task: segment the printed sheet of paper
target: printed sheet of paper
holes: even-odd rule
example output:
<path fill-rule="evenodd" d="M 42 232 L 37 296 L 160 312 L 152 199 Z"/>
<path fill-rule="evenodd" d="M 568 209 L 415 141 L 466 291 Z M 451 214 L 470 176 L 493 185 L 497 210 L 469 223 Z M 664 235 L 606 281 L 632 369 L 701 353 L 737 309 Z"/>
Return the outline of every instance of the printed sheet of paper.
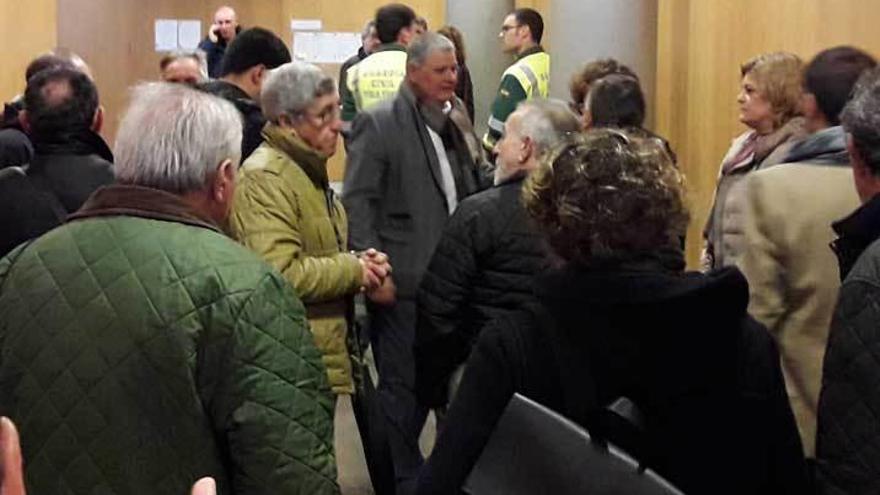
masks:
<path fill-rule="evenodd" d="M 321 31 L 323 27 L 322 20 L 318 19 L 291 19 L 291 29 L 294 31 Z"/>
<path fill-rule="evenodd" d="M 155 50 L 159 52 L 164 51 L 173 51 L 178 49 L 178 21 L 173 19 L 157 19 L 155 22 Z"/>
<path fill-rule="evenodd" d="M 294 32 L 293 47 L 294 59 L 317 64 L 340 64 L 356 53 L 361 45 L 360 33 L 336 32 Z"/>
<path fill-rule="evenodd" d="M 179 49 L 188 50 L 195 50 L 201 40 L 201 21 L 197 20 L 180 20 L 178 26 L 178 45 Z"/>

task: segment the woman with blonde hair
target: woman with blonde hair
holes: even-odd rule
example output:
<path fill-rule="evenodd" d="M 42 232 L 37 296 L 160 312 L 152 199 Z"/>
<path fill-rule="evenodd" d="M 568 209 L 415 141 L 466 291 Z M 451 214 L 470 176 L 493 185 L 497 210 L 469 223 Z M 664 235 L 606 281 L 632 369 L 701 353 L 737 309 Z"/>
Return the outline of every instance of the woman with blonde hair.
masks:
<path fill-rule="evenodd" d="M 743 240 L 745 178 L 750 172 L 783 163 L 792 144 L 807 134 L 799 107 L 802 90 L 802 61 L 796 55 L 785 52 L 773 52 L 754 57 L 741 66 L 741 89 L 736 100 L 739 105 L 739 120 L 750 129 L 735 139 L 721 163 L 713 206 L 703 233 L 705 242 L 701 262 L 704 269 L 718 268 L 737 264 L 745 248 Z"/>

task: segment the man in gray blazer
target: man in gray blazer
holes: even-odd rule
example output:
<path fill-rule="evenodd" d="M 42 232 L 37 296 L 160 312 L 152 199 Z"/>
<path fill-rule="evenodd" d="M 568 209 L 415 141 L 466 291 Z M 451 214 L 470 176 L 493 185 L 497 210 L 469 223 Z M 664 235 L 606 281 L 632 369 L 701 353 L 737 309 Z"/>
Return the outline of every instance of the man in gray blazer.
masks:
<path fill-rule="evenodd" d="M 481 170 L 482 158 L 479 143 L 462 103 L 455 96 L 457 69 L 454 46 L 447 38 L 431 33 L 427 33 L 409 46 L 407 56 L 407 75 L 397 96 L 359 115 L 354 122 L 343 190 L 343 201 L 348 215 L 350 248 L 358 250 L 374 247 L 388 254 L 394 268 L 393 279 L 396 286 L 396 300 L 369 303 L 371 340 L 379 374 L 379 401 L 386 420 L 386 428 L 397 484 L 397 495 L 409 493 L 423 460 L 417 444 L 428 410 L 418 406 L 414 392 L 414 366 L 413 349 L 416 315 L 415 298 L 420 281 L 449 216 L 461 200 L 487 184 Z"/>

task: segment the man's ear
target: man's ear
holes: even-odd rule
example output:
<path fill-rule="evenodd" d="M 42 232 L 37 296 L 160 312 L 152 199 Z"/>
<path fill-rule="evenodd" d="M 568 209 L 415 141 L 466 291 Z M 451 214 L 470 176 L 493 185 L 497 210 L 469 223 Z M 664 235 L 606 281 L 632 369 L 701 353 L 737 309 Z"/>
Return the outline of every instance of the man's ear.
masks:
<path fill-rule="evenodd" d="M 231 197 L 234 192 L 234 187 L 237 171 L 237 167 L 231 159 L 226 159 L 219 164 L 215 175 L 213 191 L 214 200 L 219 203 L 224 203 L 231 202 Z"/>
<path fill-rule="evenodd" d="M 19 123 L 26 134 L 30 134 L 31 130 L 30 119 L 27 110 L 21 110 L 18 114 L 18 119 Z"/>
<path fill-rule="evenodd" d="M 814 115 L 818 110 L 818 106 L 816 98 L 814 94 L 806 92 L 803 92 L 800 97 L 799 104 L 802 115 L 809 117 Z"/>
<path fill-rule="evenodd" d="M 531 137 L 526 136 L 522 138 L 522 151 L 520 157 L 521 164 L 527 162 L 535 153 L 535 144 Z"/>
<path fill-rule="evenodd" d="M 265 65 L 260 64 L 252 69 L 251 74 L 251 82 L 255 87 L 260 88 L 262 87 L 262 83 L 267 71 Z"/>
<path fill-rule="evenodd" d="M 99 106 L 96 110 L 92 120 L 91 130 L 99 134 L 103 126 L 104 120 L 104 110 L 103 106 Z"/>

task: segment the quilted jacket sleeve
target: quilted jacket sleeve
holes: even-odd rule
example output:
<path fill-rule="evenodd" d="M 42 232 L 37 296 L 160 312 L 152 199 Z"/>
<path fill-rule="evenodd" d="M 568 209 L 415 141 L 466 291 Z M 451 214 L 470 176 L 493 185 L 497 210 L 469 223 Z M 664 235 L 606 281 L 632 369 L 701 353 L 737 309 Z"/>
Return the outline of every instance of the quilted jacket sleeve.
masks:
<path fill-rule="evenodd" d="M 784 269 L 781 248 L 773 237 L 778 231 L 773 225 L 775 220 L 785 222 L 785 218 L 777 219 L 773 216 L 772 205 L 779 199 L 768 196 L 764 191 L 762 177 L 760 173 L 749 176 L 746 189 L 744 233 L 747 246 L 740 267 L 749 283 L 750 292 L 749 313 L 767 328 L 775 338 L 779 339 L 780 320 L 785 310 L 785 296 Z"/>
<path fill-rule="evenodd" d="M 212 420 L 217 438 L 226 444 L 231 464 L 232 492 L 239 494 L 338 494 L 333 444 L 333 400 L 320 354 L 314 344 L 304 316 L 304 308 L 288 285 L 277 275 L 267 274 L 240 308 L 232 328 L 226 335 L 215 329 L 202 340 L 199 361 L 199 392 Z"/>
<path fill-rule="evenodd" d="M 347 166 L 345 170 L 343 192 L 343 203 L 348 216 L 349 244 L 350 249 L 362 250 L 372 248 L 383 249 L 379 240 L 377 220 L 379 213 L 379 204 L 383 195 L 382 185 L 388 163 L 376 121 L 371 112 L 363 112 L 358 114 L 353 123 Z"/>
<path fill-rule="evenodd" d="M 440 407 L 446 404 L 448 379 L 457 366 L 465 360 L 470 350 L 471 335 L 465 333 L 461 327 L 464 307 L 469 299 L 473 280 L 478 272 L 476 231 L 480 229 L 479 215 L 470 202 L 464 202 L 453 215 L 445 229 L 422 280 L 418 296 L 418 318 L 415 349 L 416 365 L 416 391 L 421 404 L 432 407 Z"/>
<path fill-rule="evenodd" d="M 855 278 L 853 272 L 841 288 L 837 307 L 832 322 L 823 368 L 823 383 L 819 401 L 817 441 L 818 480 L 824 494 L 878 493 L 880 489 L 880 436 L 877 432 L 877 419 L 880 415 L 880 394 L 877 384 L 880 379 L 880 355 L 877 350 L 880 343 L 880 287 L 873 281 Z"/>
<path fill-rule="evenodd" d="M 308 256 L 304 250 L 304 239 L 303 218 L 288 187 L 279 176 L 268 173 L 258 173 L 248 177 L 236 194 L 234 210 L 231 221 L 236 237 L 245 245 L 281 272 L 292 285 L 305 304 L 338 299 L 357 292 L 361 285 L 362 269 L 356 256 L 343 252 L 328 256 Z"/>

